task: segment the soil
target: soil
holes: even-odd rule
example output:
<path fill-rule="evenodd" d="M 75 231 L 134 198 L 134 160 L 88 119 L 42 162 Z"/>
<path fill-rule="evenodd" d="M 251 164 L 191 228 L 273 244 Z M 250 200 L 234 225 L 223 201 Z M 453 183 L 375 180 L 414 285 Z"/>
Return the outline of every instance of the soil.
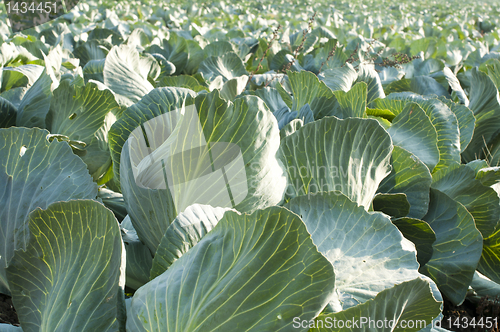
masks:
<path fill-rule="evenodd" d="M 455 306 L 445 299 L 443 313 L 444 317 L 442 321 L 441 327 L 456 332 L 500 332 L 500 298 L 491 299 L 493 298 L 484 297 L 477 305 L 467 300 L 460 306 Z M 5 323 L 20 326 L 18 318 L 10 297 L 0 293 L 0 323 Z M 474 322 L 481 322 L 485 323 L 487 317 L 491 317 L 490 320 L 497 318 L 498 326 L 488 329 L 484 327 L 482 329 L 479 325 L 464 327 L 463 321 L 467 321 L 470 325 L 474 317 Z"/>
<path fill-rule="evenodd" d="M 19 323 L 18 317 L 14 308 L 10 297 L 6 295 L 2 294 L 0 294 L 0 323 L 5 323 L 13 325 L 20 326 Z"/>
<path fill-rule="evenodd" d="M 441 327 L 456 332 L 500 332 L 500 298 L 495 298 L 483 297 L 478 304 L 465 300 L 463 304 L 459 306 L 455 306 L 445 299 L 443 313 L 444 317 L 441 322 Z M 491 328 L 486 328 L 488 321 L 495 322 L 495 317 L 498 325 Z M 483 324 L 483 327 L 479 326 Z"/>

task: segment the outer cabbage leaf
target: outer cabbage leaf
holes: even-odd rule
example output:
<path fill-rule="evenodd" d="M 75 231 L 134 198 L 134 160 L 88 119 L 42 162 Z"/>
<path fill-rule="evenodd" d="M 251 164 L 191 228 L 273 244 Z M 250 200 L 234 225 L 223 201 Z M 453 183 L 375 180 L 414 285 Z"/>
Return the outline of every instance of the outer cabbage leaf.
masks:
<path fill-rule="evenodd" d="M 332 91 L 336 91 L 341 90 L 345 92 L 349 91 L 358 77 L 358 74 L 352 66 L 351 64 L 347 63 L 342 67 L 331 68 L 322 71 L 317 77 L 328 86 Z"/>
<path fill-rule="evenodd" d="M 480 71 L 476 68 L 471 69 L 471 83 L 469 108 L 473 112 L 476 119 L 474 134 L 471 141 L 466 149 L 461 155 L 467 162 L 475 159 L 482 154 L 482 149 L 493 139 L 498 132 L 500 125 L 500 97 L 499 92 L 494 83 L 488 75 Z"/>
<path fill-rule="evenodd" d="M 431 175 L 427 167 L 415 156 L 402 148 L 395 146 L 393 151 L 391 160 L 392 170 L 390 174 L 385 178 L 381 182 L 377 192 L 382 193 L 404 193 L 410 205 L 410 211 L 407 216 L 413 218 L 422 218 L 427 212 L 429 201 L 429 189 L 431 185 L 432 179 Z"/>
<path fill-rule="evenodd" d="M 415 102 L 423 109 L 436 129 L 438 140 L 437 144 L 440 154 L 440 159 L 438 164 L 433 171 L 443 168 L 460 161 L 460 137 L 458 123 L 456 116 L 449 108 L 446 104 L 437 99 L 422 96 L 411 93 L 403 92 L 405 93 L 394 93 L 388 96 L 387 99 L 394 99 L 402 101 L 401 107 L 409 102 Z M 392 108 L 387 108 L 392 111 Z"/>
<path fill-rule="evenodd" d="M 17 113 L 17 109 L 12 103 L 5 99 L 1 97 L 0 98 L 0 128 L 7 128 L 13 126 L 15 126 L 16 122 Z"/>
<path fill-rule="evenodd" d="M 70 139 L 82 141 L 89 145 L 98 129 L 104 125 L 106 114 L 117 109 L 118 105 L 111 91 L 106 89 L 102 91 L 97 84 L 91 82 L 82 87 L 71 85 L 68 80 L 63 80 L 53 94 L 54 94 L 48 116 L 49 121 L 48 128 L 52 134 L 60 134 L 68 136 Z"/>
<path fill-rule="evenodd" d="M 290 331 L 293 317 L 310 320 L 319 314 L 333 292 L 334 286 L 333 266 L 317 251 L 305 226 L 298 216 L 283 208 L 272 207 L 258 211 L 250 215 L 227 212 L 214 228 L 191 249 L 172 264 L 168 270 L 141 288 L 135 293 L 128 311 L 127 329 L 135 331 L 161 330 L 166 331 Z"/>
<path fill-rule="evenodd" d="M 411 218 L 399 218 L 391 220 L 398 228 L 405 237 L 414 243 L 417 250 L 417 260 L 421 267 L 422 266 L 429 261 L 432 256 L 433 249 L 432 246 L 436 239 L 436 235 L 428 223 L 422 220 Z"/>
<path fill-rule="evenodd" d="M 218 76 L 222 76 L 225 81 L 244 75 L 248 75 L 248 74 L 241 59 L 233 52 L 229 52 L 219 56 L 211 56 L 205 59 L 200 65 L 199 70 L 204 76 L 205 80 L 211 81 Z"/>
<path fill-rule="evenodd" d="M 279 134 L 276 121 L 263 102 L 256 96 L 246 96 L 235 99 L 234 104 L 221 100 L 217 90 L 212 93 L 200 95 L 195 99 L 195 104 L 186 109 L 184 115 L 177 113 L 168 119 L 158 117 L 152 122 L 144 123 L 143 127 L 149 139 L 151 154 L 143 153 L 146 149 L 137 153 L 134 141 L 142 136 L 141 127 L 138 127 L 137 136 L 133 135 L 124 147 L 121 159 L 121 185 L 128 212 L 140 239 L 154 252 L 167 228 L 177 215 L 191 205 L 196 203 L 225 207 L 232 207 L 242 212 L 248 212 L 280 203 L 283 199 L 286 183 L 286 179 L 275 155 L 279 145 Z M 151 165 L 144 171 L 140 171 L 141 163 L 148 163 L 152 160 Z M 165 181 L 165 174 L 168 170 L 172 180 Z M 224 159 L 233 154 L 235 158 L 230 161 Z M 223 152 L 219 154 L 218 147 L 222 147 Z M 228 184 L 231 192 L 228 197 Z"/>
<path fill-rule="evenodd" d="M 120 278 L 122 247 L 118 223 L 112 213 L 101 204 L 91 200 L 73 200 L 68 202 L 57 202 L 52 204 L 45 210 L 38 209 L 29 214 L 28 221 L 31 234 L 25 251 L 20 250 L 15 253 L 7 270 L 7 275 L 12 291 L 12 299 L 24 332 L 47 331 L 117 331 L 119 326 L 117 307 L 123 305 L 123 295 L 124 279 Z"/>
<path fill-rule="evenodd" d="M 54 141 L 49 143 L 46 137 L 50 132 L 36 128 L 32 129 L 12 127 L 8 129 L 0 129 L 0 236 L 2 245 L 0 247 L 0 291 L 8 293 L 8 285 L 6 280 L 5 269 L 14 254 L 15 250 L 25 248 L 29 238 L 28 222 L 26 220 L 27 215 L 37 207 L 44 209 L 53 202 L 75 199 L 94 199 L 97 194 L 97 187 L 90 176 L 85 165 L 80 158 L 74 155 L 69 145 L 65 142 Z"/>
<path fill-rule="evenodd" d="M 385 93 L 388 94 L 396 92 L 405 92 L 409 91 L 417 94 L 424 95 L 434 95 L 441 96 L 450 97 L 448 91 L 432 77 L 424 76 L 419 76 L 411 78 L 407 78 L 397 81 L 391 82 L 385 89 Z"/>
<path fill-rule="evenodd" d="M 188 106 L 194 102 L 193 98 L 196 94 L 191 90 L 182 88 L 168 87 L 158 88 L 152 91 L 139 102 L 133 105 L 124 111 L 120 119 L 113 124 L 108 134 L 111 155 L 113 162 L 113 170 L 118 183 L 120 179 L 120 164 L 122 148 L 129 136 L 133 130 L 147 121 L 175 109 L 181 109 L 183 105 Z"/>
<path fill-rule="evenodd" d="M 445 169 L 439 171 L 433 174 L 433 179 L 432 188 L 437 189 L 456 201 L 464 205 L 473 217 L 477 228 L 481 233 L 484 238 L 489 237 L 499 225 L 500 213 L 500 207 L 499 198 L 495 191 L 491 188 L 482 184 L 480 180 L 477 180 L 474 170 L 464 165 L 455 164 Z"/>
<path fill-rule="evenodd" d="M 428 281 L 421 278 L 417 278 L 396 285 L 379 293 L 375 298 L 359 305 L 337 313 L 322 314 L 314 321 L 314 327 L 309 330 L 310 332 L 319 331 L 331 331 L 346 332 L 350 331 L 385 332 L 415 331 L 424 324 L 430 323 L 432 319 L 440 314 L 441 310 L 440 308 L 441 304 L 434 298 Z M 417 327 L 414 329 L 405 329 L 399 328 L 400 324 L 414 322 Z M 331 326 L 326 324 L 330 322 Z M 335 319 L 335 327 L 333 324 Z"/>
<path fill-rule="evenodd" d="M 474 130 L 476 120 L 471 110 L 467 107 L 463 105 L 455 103 L 446 98 L 442 97 L 438 99 L 447 105 L 457 118 L 460 134 L 460 151 L 462 152 L 466 149 L 470 142 L 472 138 Z"/>
<path fill-rule="evenodd" d="M 174 221 L 172 222 L 163 236 L 156 252 L 151 270 L 150 278 L 153 279 L 164 272 L 179 258 L 195 245 L 209 232 L 215 227 L 226 211 L 233 210 L 228 208 L 212 207 L 208 205 L 204 205 L 194 204 L 178 215 Z"/>
<path fill-rule="evenodd" d="M 325 83 L 320 81 L 317 76 L 310 72 L 303 71 L 301 72 L 287 72 L 293 94 L 293 103 L 290 110 L 295 111 L 300 110 L 305 104 L 309 104 L 312 111 L 316 120 L 328 115 L 337 115 L 333 113 L 333 109 L 336 104 L 336 98 L 333 92 Z"/>
<path fill-rule="evenodd" d="M 145 71 L 142 67 L 139 54 L 135 47 L 123 44 L 120 46 L 113 46 L 106 58 L 103 71 L 104 84 L 112 90 L 116 94 L 116 99 L 120 105 L 129 106 L 137 102 L 154 88 L 152 84 L 148 81 L 147 76 L 149 69 Z"/>
<path fill-rule="evenodd" d="M 477 269 L 483 274 L 489 278 L 497 283 L 500 283 L 500 228 L 495 233 L 484 239 L 483 246 L 483 251 Z"/>
<path fill-rule="evenodd" d="M 457 202 L 438 190 L 431 189 L 431 199 L 428 212 L 423 219 L 431 226 L 437 238 L 433 245 L 432 258 L 419 270 L 434 280 L 443 294 L 455 305 L 461 304 L 465 298 L 466 293 L 481 255 L 482 247 L 482 236 L 475 226 L 472 216 L 463 205 Z"/>
<path fill-rule="evenodd" d="M 360 64 L 358 67 L 358 73 L 357 82 L 364 81 L 367 85 L 367 105 L 370 105 L 372 101 L 378 98 L 384 98 L 386 97 L 381 81 L 380 77 L 375 68 L 373 64 Z"/>
<path fill-rule="evenodd" d="M 310 197 L 304 196 L 293 198 L 286 206 L 302 218 L 318 250 L 331 262 L 335 270 L 335 294 L 330 300 L 331 309 L 335 312 L 347 309 L 372 299 L 380 292 L 393 286 L 398 283 L 419 277 L 416 253 L 412 244 L 404 238 L 395 225 L 393 225 L 388 217 L 380 213 L 369 213 L 357 205 L 339 192 L 320 193 Z"/>
<path fill-rule="evenodd" d="M 371 205 L 372 200 L 380 183 L 390 172 L 389 158 L 393 148 L 389 135 L 375 120 L 367 119 L 350 118 L 343 120 L 332 117 L 328 117 L 303 126 L 301 129 L 286 137 L 282 140 L 278 156 L 285 166 L 288 177 L 288 184 L 286 195 L 292 197 L 336 190 L 340 191 L 353 201 L 362 206 L 367 210 Z"/>
<path fill-rule="evenodd" d="M 415 155 L 432 171 L 439 161 L 439 154 L 437 132 L 429 118 L 418 104 L 410 102 L 406 104 L 402 112 L 397 115 L 393 120 L 388 132 L 391 136 L 394 145 L 401 147 Z"/>
<path fill-rule="evenodd" d="M 149 276 L 152 264 L 153 257 L 148 247 L 141 242 L 128 216 L 128 214 L 120 224 L 121 234 L 126 252 L 126 287 L 136 290 L 149 281 Z"/>
<path fill-rule="evenodd" d="M 167 39 L 163 40 L 163 44 L 162 47 L 155 45 L 151 45 L 148 50 L 149 53 L 155 53 L 163 55 L 167 61 L 174 64 L 175 68 L 175 74 L 178 75 L 182 73 L 188 62 L 188 53 L 187 44 L 185 39 L 174 32 L 170 31 L 168 41 Z"/>
<path fill-rule="evenodd" d="M 49 109 L 52 96 L 51 86 L 52 81 L 49 75 L 48 76 L 45 69 L 35 82 L 27 91 L 24 95 L 18 107 L 16 122 L 16 126 L 21 127 L 34 127 L 45 128 L 45 120 Z"/>

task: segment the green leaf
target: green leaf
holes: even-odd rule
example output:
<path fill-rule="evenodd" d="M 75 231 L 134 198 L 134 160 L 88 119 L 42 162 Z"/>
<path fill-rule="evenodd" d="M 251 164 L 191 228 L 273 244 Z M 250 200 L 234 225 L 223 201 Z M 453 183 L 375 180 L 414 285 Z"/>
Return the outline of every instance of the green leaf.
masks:
<path fill-rule="evenodd" d="M 206 80 L 210 81 L 214 80 L 218 75 L 222 76 L 225 81 L 244 75 L 248 75 L 248 74 L 241 59 L 233 52 L 229 52 L 217 57 L 212 56 L 207 58 L 200 64 L 199 70 L 203 75 Z"/>
<path fill-rule="evenodd" d="M 154 257 L 150 275 L 151 280 L 165 272 L 173 263 L 194 246 L 209 232 L 215 227 L 226 211 L 230 210 L 235 211 L 227 208 L 214 207 L 207 205 L 194 204 L 189 207 L 183 212 L 178 215 L 172 222 L 163 236 Z"/>
<path fill-rule="evenodd" d="M 388 96 L 387 99 L 394 99 L 403 101 L 402 106 L 409 102 L 417 103 L 425 112 L 431 121 L 436 130 L 438 141 L 437 143 L 440 154 L 440 159 L 438 164 L 433 171 L 446 167 L 455 163 L 460 162 L 460 142 L 458 122 L 455 115 L 446 104 L 437 99 L 421 96 L 411 93 L 395 93 Z M 396 113 L 398 111 L 388 107 L 388 109 Z"/>
<path fill-rule="evenodd" d="M 16 126 L 21 127 L 34 127 L 45 128 L 45 119 L 49 110 L 52 94 L 51 87 L 52 81 L 45 69 L 36 81 L 28 90 L 24 95 L 18 108 L 16 122 Z"/>
<path fill-rule="evenodd" d="M 107 60 L 103 59 L 98 59 L 94 60 L 90 60 L 83 68 L 83 72 L 85 80 L 86 85 L 90 79 L 104 83 L 104 78 L 103 74 L 105 62 Z"/>
<path fill-rule="evenodd" d="M 300 110 L 305 104 L 309 104 L 312 111 L 316 120 L 328 115 L 334 115 L 333 110 L 336 103 L 336 98 L 332 90 L 323 82 L 319 81 L 317 76 L 310 72 L 303 71 L 301 72 L 287 72 L 293 94 L 293 103 L 291 107 L 292 111 Z"/>
<path fill-rule="evenodd" d="M 382 212 L 390 216 L 397 218 L 405 217 L 409 213 L 410 209 L 410 205 L 407 199 L 405 194 L 400 193 L 396 194 L 383 194 L 379 193 L 374 197 L 373 202 L 373 210 Z"/>
<path fill-rule="evenodd" d="M 149 149 L 142 147 L 143 133 L 141 127 L 137 127 L 122 153 L 121 176 L 121 187 L 133 225 L 142 241 L 154 252 L 167 228 L 177 215 L 189 206 L 196 203 L 224 207 L 232 207 L 242 212 L 249 212 L 280 203 L 283 199 L 286 183 L 286 179 L 275 155 L 279 145 L 279 135 L 276 121 L 263 102 L 255 96 L 246 96 L 236 99 L 233 104 L 220 99 L 217 90 L 212 93 L 196 96 L 195 104 L 184 109 L 180 108 L 172 114 L 142 123 L 150 145 Z"/>
<path fill-rule="evenodd" d="M 500 284 L 500 229 L 497 229 L 495 233 L 484 239 L 483 244 L 483 251 L 477 269 L 483 274 L 495 282 Z"/>
<path fill-rule="evenodd" d="M 478 160 L 474 160 L 466 164 L 469 168 L 473 169 L 476 175 L 476 179 L 477 179 L 478 173 L 481 169 L 486 168 L 489 166 L 487 161 L 486 160 L 476 159 Z"/>
<path fill-rule="evenodd" d="M 428 223 L 422 220 L 411 218 L 400 218 L 392 220 L 392 223 L 397 226 L 405 238 L 414 243 L 417 250 L 417 260 L 420 266 L 425 265 L 430 259 L 432 257 L 433 249 L 432 245 L 436 240 L 436 235 Z"/>
<path fill-rule="evenodd" d="M 76 58 L 80 59 L 80 64 L 83 68 L 89 61 L 94 60 L 104 59 L 110 50 L 113 46 L 112 44 L 106 41 L 102 40 L 101 41 L 97 40 L 90 40 L 75 48 L 73 53 Z"/>
<path fill-rule="evenodd" d="M 440 97 L 439 99 L 446 104 L 455 115 L 457 119 L 459 127 L 460 137 L 460 152 L 462 152 L 466 149 L 470 142 L 473 136 L 475 124 L 476 120 L 471 110 L 467 107 L 463 105 L 457 104 L 444 97 Z"/>
<path fill-rule="evenodd" d="M 180 108 L 184 105 L 188 106 L 195 101 L 188 98 L 197 95 L 189 89 L 165 87 L 154 89 L 139 102 L 131 106 L 125 110 L 120 118 L 112 126 L 108 134 L 111 155 L 113 162 L 113 168 L 115 176 L 119 184 L 120 176 L 120 163 L 122 147 L 134 129 L 159 115 L 164 114 L 172 110 Z"/>
<path fill-rule="evenodd" d="M 435 95 L 439 96 L 450 97 L 448 91 L 440 84 L 436 80 L 431 77 L 425 76 L 418 76 L 411 78 L 407 78 L 397 81 L 390 83 L 385 89 L 385 93 L 388 94 L 396 92 L 413 92 L 417 94 L 424 95 Z"/>
<path fill-rule="evenodd" d="M 370 106 L 376 109 L 387 110 L 389 110 L 392 114 L 396 115 L 400 114 L 403 110 L 406 103 L 406 101 L 396 99 L 384 98 L 378 98 L 373 101 L 373 104 Z"/>
<path fill-rule="evenodd" d="M 413 331 L 430 323 L 434 317 L 438 316 L 441 311 L 440 307 L 441 303 L 434 298 L 428 281 L 421 278 L 417 278 L 396 285 L 379 293 L 375 298 L 359 305 L 337 313 L 322 314 L 314 320 L 314 324 L 309 331 L 331 331 L 346 332 L 350 331 L 391 332 Z M 410 322 L 414 322 L 416 329 L 403 329 L 398 326 L 408 326 Z"/>
<path fill-rule="evenodd" d="M 231 52 L 236 53 L 236 51 L 232 44 L 230 42 L 222 40 L 218 40 L 220 41 L 215 41 L 210 43 L 204 48 L 204 52 L 207 58 L 212 56 L 217 57 L 224 55 L 226 53 Z"/>
<path fill-rule="evenodd" d="M 25 250 L 16 252 L 7 269 L 7 275 L 12 292 L 12 299 L 22 327 L 25 332 L 45 330 L 50 331 L 117 331 L 119 326 L 117 314 L 117 306 L 123 305 L 123 292 L 124 282 L 120 276 L 122 249 L 119 226 L 112 213 L 101 204 L 91 200 L 73 200 L 68 202 L 57 202 L 52 204 L 45 210 L 37 209 L 30 214 L 27 221 L 31 234 Z"/>
<path fill-rule="evenodd" d="M 122 194 L 100 186 L 98 193 L 98 197 L 106 207 L 112 211 L 117 219 L 121 222 L 127 214 Z"/>
<path fill-rule="evenodd" d="M 463 205 L 436 189 L 431 189 L 429 211 L 423 219 L 429 224 L 436 235 L 436 240 L 433 245 L 432 258 L 418 270 L 435 281 L 442 293 L 455 305 L 460 305 L 463 301 L 481 255 L 482 247 L 482 236 L 475 226 L 473 217 Z"/>
<path fill-rule="evenodd" d="M 6 67 L 2 68 L 1 83 L 1 92 L 6 91 L 12 89 L 12 88 L 29 86 L 33 85 L 36 80 L 40 77 L 45 68 L 42 66 L 30 64 L 28 65 L 23 65 L 16 67 Z"/>
<path fill-rule="evenodd" d="M 281 96 L 277 89 L 269 87 L 266 87 L 262 88 L 255 91 L 255 95 L 256 95 L 262 99 L 273 113 L 284 108 L 285 107 L 289 108 L 288 107 L 285 103 L 281 97 Z"/>
<path fill-rule="evenodd" d="M 380 77 L 376 71 L 373 64 L 359 64 L 358 69 L 357 82 L 364 81 L 367 85 L 367 104 L 370 105 L 375 99 L 380 98 L 385 98 L 386 96 L 381 83 Z"/>
<path fill-rule="evenodd" d="M 194 77 L 185 75 L 178 76 L 167 76 L 160 79 L 159 87 L 179 87 L 183 88 L 190 89 L 196 92 L 206 89 L 206 88 L 199 84 L 199 83 Z"/>
<path fill-rule="evenodd" d="M 301 129 L 286 137 L 281 142 L 278 157 L 285 166 L 288 177 L 288 184 L 286 195 L 292 197 L 336 190 L 340 191 L 353 201 L 368 209 L 380 183 L 390 172 L 389 160 L 392 149 L 391 139 L 387 133 L 375 120 L 352 118 L 343 120 L 332 117 L 328 117 L 305 125 Z"/>
<path fill-rule="evenodd" d="M 227 211 L 217 225 L 190 250 L 173 263 L 168 270 L 141 288 L 135 293 L 128 311 L 127 329 L 137 331 L 161 330 L 166 331 L 290 331 L 294 317 L 309 320 L 319 314 L 333 292 L 334 286 L 333 266 L 317 251 L 301 219 L 284 208 L 272 207 L 257 211 L 250 215 Z"/>
<path fill-rule="evenodd" d="M 381 117 L 389 121 L 391 121 L 395 118 L 395 114 L 391 111 L 386 109 L 373 109 L 367 108 L 366 111 L 367 116 Z"/>
<path fill-rule="evenodd" d="M 476 119 L 474 135 L 466 150 L 462 153 L 462 157 L 467 161 L 475 160 L 477 156 L 481 156 L 482 150 L 494 137 L 500 126 L 500 97 L 499 92 L 495 85 L 489 76 L 475 68 L 471 69 L 471 85 L 469 97 L 470 99 L 469 109 L 473 112 Z"/>
<path fill-rule="evenodd" d="M 391 136 L 394 145 L 401 147 L 415 155 L 432 171 L 439 162 L 439 158 L 438 139 L 436 130 L 429 118 L 420 106 L 412 102 L 408 102 L 405 106 L 402 112 L 397 115 L 393 120 L 388 132 Z"/>
<path fill-rule="evenodd" d="M 0 128 L 7 128 L 13 126 L 15 126 L 16 122 L 17 113 L 17 109 L 12 103 L 5 99 L 1 97 L 0 98 Z"/>
<path fill-rule="evenodd" d="M 78 156 L 74 155 L 68 143 L 55 141 L 49 144 L 46 137 L 50 132 L 36 128 L 32 129 L 12 127 L 8 129 L 0 129 L 0 204 L 1 242 L 5 244 L 0 247 L 0 288 L 8 290 L 5 269 L 14 254 L 15 250 L 25 248 L 29 237 L 28 223 L 25 218 L 33 210 L 38 207 L 44 209 L 53 202 L 75 199 L 91 199 L 97 196 L 97 187 L 88 173 L 85 165 Z"/>
<path fill-rule="evenodd" d="M 285 137 L 290 135 L 297 131 L 304 125 L 303 120 L 299 119 L 295 119 L 291 121 L 280 130 L 280 138 L 282 141 Z"/>
<path fill-rule="evenodd" d="M 358 78 L 358 73 L 354 69 L 351 64 L 347 63 L 345 66 L 341 67 L 327 69 L 322 71 L 318 76 L 319 80 L 323 82 L 333 91 L 340 91 L 348 92 L 351 88 Z"/>
<path fill-rule="evenodd" d="M 74 140 L 81 140 L 89 145 L 98 129 L 104 125 L 106 114 L 118 108 L 115 98 L 110 90 L 102 90 L 99 86 L 94 83 L 90 82 L 83 87 L 71 85 L 66 79 L 60 83 L 58 88 L 54 90 L 49 112 L 47 125 L 51 133 L 65 135 Z"/>
<path fill-rule="evenodd" d="M 105 116 L 103 125 L 97 130 L 84 150 L 84 155 L 79 155 L 87 165 L 89 171 L 94 180 L 100 185 L 108 182 L 114 175 L 112 169 L 112 164 L 108 140 L 108 133 L 112 125 L 116 121 L 116 117 L 112 112 L 108 112 Z M 106 173 L 108 173 L 107 179 L 105 179 Z"/>
<path fill-rule="evenodd" d="M 433 176 L 432 188 L 437 189 L 456 201 L 464 205 L 474 218 L 475 224 L 477 228 L 481 233 L 484 238 L 489 237 L 499 225 L 500 208 L 499 197 L 493 189 L 484 185 L 478 180 L 476 180 L 475 172 L 471 168 L 464 165 L 455 164 L 445 169 L 436 172 Z"/>
<path fill-rule="evenodd" d="M 487 74 L 494 83 L 498 90 L 499 87 L 500 89 L 500 61 L 497 59 L 490 59 L 480 65 L 479 69 Z"/>
<path fill-rule="evenodd" d="M 299 72 L 304 71 L 304 67 L 303 69 L 298 62 L 294 57 L 290 51 L 286 49 L 282 49 L 277 53 L 273 56 L 269 66 L 270 69 L 274 71 L 279 72 L 287 70 L 294 72 Z"/>
<path fill-rule="evenodd" d="M 449 86 L 457 97 L 460 104 L 461 104 L 465 107 L 469 106 L 469 101 L 466 94 L 465 93 L 460 84 L 460 82 L 455 75 L 451 70 L 449 67 L 445 67 L 441 70 L 447 81 Z M 444 97 L 439 98 L 443 101 L 445 101 Z M 450 102 L 446 104 L 450 107 Z M 465 149 L 465 145 L 463 148 Z M 459 122 L 460 124 L 460 119 Z"/>
<path fill-rule="evenodd" d="M 224 84 L 220 92 L 221 97 L 228 101 L 232 101 L 245 90 L 249 77 L 246 75 L 244 75 L 239 77 L 233 78 L 224 83 Z"/>
<path fill-rule="evenodd" d="M 500 167 L 487 167 L 480 170 L 476 173 L 476 179 L 481 181 L 481 183 L 485 186 L 491 186 L 497 184 L 500 180 Z"/>
<path fill-rule="evenodd" d="M 415 250 L 411 244 L 406 243 L 402 235 L 392 223 L 388 217 L 380 213 L 369 213 L 340 193 L 337 191 L 293 198 L 286 206 L 301 217 L 318 249 L 333 265 L 335 272 L 335 282 L 336 290 L 335 295 L 330 300 L 330 306 L 334 312 L 347 309 L 374 298 L 380 292 L 401 282 L 413 279 L 419 276 Z"/>
<path fill-rule="evenodd" d="M 472 300 L 480 302 L 483 297 L 495 298 L 500 296 L 500 285 L 487 277 L 476 271 L 474 275 L 473 279 L 470 285 L 473 289 L 475 294 L 472 297 Z M 468 296 L 468 299 L 471 299 L 471 297 Z"/>
<path fill-rule="evenodd" d="M 143 244 L 138 237 L 128 215 L 127 215 L 120 225 L 121 234 L 126 252 L 126 286 L 134 290 L 138 289 L 149 281 L 150 270 L 151 270 L 153 258 L 152 254 L 146 245 Z"/>
<path fill-rule="evenodd" d="M 123 44 L 119 46 L 113 46 L 106 58 L 103 71 L 104 84 L 114 92 L 117 101 L 120 105 L 129 106 L 137 102 L 154 88 L 148 80 L 147 77 L 149 70 L 145 71 L 141 66 L 139 54 L 135 47 L 131 47 Z"/>
<path fill-rule="evenodd" d="M 193 40 L 186 40 L 186 44 L 188 53 L 189 54 L 188 61 L 185 68 L 184 67 L 184 72 L 189 75 L 195 75 L 199 67 L 200 63 L 202 63 L 205 58 L 205 54 L 203 49 L 200 46 L 197 41 Z"/>
<path fill-rule="evenodd" d="M 151 45 L 147 50 L 148 53 L 155 53 L 163 55 L 165 59 L 174 64 L 175 68 L 175 72 L 174 74 L 178 75 L 182 73 L 188 62 L 188 52 L 186 40 L 182 37 L 178 35 L 174 32 L 170 31 L 169 34 L 169 39 L 164 39 L 161 47 L 157 45 Z"/>
<path fill-rule="evenodd" d="M 392 170 L 390 174 L 385 178 L 381 182 L 377 192 L 382 193 L 404 193 L 410 205 L 410 211 L 407 217 L 418 218 L 422 218 L 427 212 L 429 201 L 429 191 L 432 180 L 431 174 L 426 166 L 414 155 L 400 147 L 394 146 L 391 159 Z"/>
<path fill-rule="evenodd" d="M 340 91 L 335 91 L 334 93 L 337 99 L 337 103 L 334 108 L 334 115 L 340 118 L 357 117 L 361 118 L 366 116 L 367 94 L 367 87 L 366 83 L 362 82 L 357 82 L 348 92 Z"/>

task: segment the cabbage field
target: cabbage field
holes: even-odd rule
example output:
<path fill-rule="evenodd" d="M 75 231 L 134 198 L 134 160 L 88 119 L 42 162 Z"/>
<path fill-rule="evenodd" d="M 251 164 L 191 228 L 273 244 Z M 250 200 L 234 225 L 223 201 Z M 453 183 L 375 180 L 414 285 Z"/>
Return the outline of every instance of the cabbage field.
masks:
<path fill-rule="evenodd" d="M 153 331 L 169 332 L 312 331 L 500 331 L 500 1 L 379 0 L 317 1 L 222 0 L 210 2 L 81 0 L 73 8 L 65 1 L 63 14 L 48 22 L 25 30 L 7 15 L 7 1 L 1 6 L 0 39 L 0 332 Z"/>

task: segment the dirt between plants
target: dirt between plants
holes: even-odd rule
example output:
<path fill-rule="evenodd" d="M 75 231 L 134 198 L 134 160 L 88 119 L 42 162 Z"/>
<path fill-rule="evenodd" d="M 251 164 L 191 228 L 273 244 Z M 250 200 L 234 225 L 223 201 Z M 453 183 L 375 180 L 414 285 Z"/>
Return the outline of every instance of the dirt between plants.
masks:
<path fill-rule="evenodd" d="M 457 307 L 445 299 L 443 313 L 444 317 L 442 321 L 441 327 L 456 332 L 500 332 L 500 298 L 492 299 L 487 297 L 483 297 L 478 305 L 466 300 L 463 304 Z M 10 297 L 0 293 L 0 323 L 5 323 L 20 326 L 18 318 Z M 484 322 L 486 317 L 497 318 L 499 325 L 498 327 L 489 329 L 483 328 L 479 326 L 473 327 L 472 326 L 466 327 L 457 323 L 464 321 L 471 322 L 474 317 L 476 322 L 479 322 L 482 317 Z"/>
<path fill-rule="evenodd" d="M 13 325 L 20 326 L 19 323 L 18 317 L 13 305 L 10 297 L 6 295 L 2 294 L 0 294 L 0 323 L 5 323 Z"/>
<path fill-rule="evenodd" d="M 500 332 L 500 298 L 495 298 L 483 297 L 478 304 L 465 300 L 463 304 L 459 306 L 455 306 L 450 302 L 445 299 L 443 313 L 444 317 L 441 322 L 441 327 L 454 332 Z M 486 328 L 487 317 L 491 317 L 487 320 L 492 322 L 496 317 L 498 325 L 491 328 Z M 465 322 L 469 323 L 474 322 L 477 326 L 465 326 Z M 480 321 L 484 324 L 482 328 Z"/>

